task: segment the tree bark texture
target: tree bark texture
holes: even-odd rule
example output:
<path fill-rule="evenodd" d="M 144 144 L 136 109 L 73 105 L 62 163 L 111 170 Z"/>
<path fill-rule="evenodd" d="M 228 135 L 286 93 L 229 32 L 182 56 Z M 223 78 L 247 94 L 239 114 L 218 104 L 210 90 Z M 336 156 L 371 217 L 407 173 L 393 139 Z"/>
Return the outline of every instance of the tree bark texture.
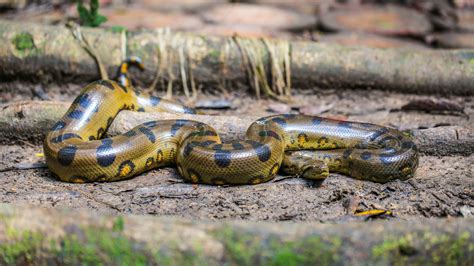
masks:
<path fill-rule="evenodd" d="M 472 95 L 474 91 L 474 50 L 438 50 L 416 51 L 392 49 L 377 49 L 357 47 L 342 47 L 334 45 L 311 42 L 289 42 L 285 41 L 202 36 L 186 33 L 173 33 L 164 29 L 133 32 L 129 32 L 125 35 L 107 30 L 83 28 L 84 36 L 97 52 L 110 76 L 115 73 L 122 59 L 128 54 L 142 57 L 146 67 L 145 71 L 137 75 L 137 80 L 148 86 L 156 79 L 159 85 L 167 86 L 216 87 L 227 87 L 237 85 L 249 86 L 255 88 L 259 82 L 268 82 L 273 85 L 302 88 L 311 88 L 315 86 L 323 88 L 362 88 L 383 89 L 411 93 Z M 99 78 L 99 72 L 94 60 L 81 46 L 66 27 L 22 23 L 2 20 L 0 24 L 0 78 L 7 80 L 23 79 L 46 83 L 53 81 L 66 82 L 71 81 L 85 83 Z"/>
<path fill-rule="evenodd" d="M 38 143 L 42 142 L 47 131 L 63 116 L 70 104 L 66 102 L 28 101 L 3 106 L 0 110 L 0 142 L 7 143 L 11 143 L 20 140 L 26 140 L 34 143 Z M 199 121 L 210 125 L 218 131 L 223 140 L 242 139 L 249 125 L 259 117 L 245 116 L 247 117 L 227 116 L 195 115 L 185 114 L 155 113 L 146 113 L 126 111 L 122 111 L 118 115 L 109 129 L 108 134 L 115 135 L 123 133 L 144 122 L 155 120 L 178 119 L 186 119 Z M 412 130 L 417 145 L 421 153 L 428 155 L 470 155 L 474 150 L 474 128 L 471 126 L 466 127 L 454 126 L 448 126 L 426 129 L 420 129 Z"/>

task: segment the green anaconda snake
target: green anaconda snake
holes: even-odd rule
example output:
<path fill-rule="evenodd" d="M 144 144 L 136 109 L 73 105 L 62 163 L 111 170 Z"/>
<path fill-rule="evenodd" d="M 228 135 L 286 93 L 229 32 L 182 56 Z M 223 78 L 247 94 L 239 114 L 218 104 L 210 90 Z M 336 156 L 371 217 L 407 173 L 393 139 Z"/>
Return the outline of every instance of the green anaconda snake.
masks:
<path fill-rule="evenodd" d="M 61 120 L 56 123 L 47 135 L 44 144 L 45 157 L 49 169 L 63 181 L 73 182 L 113 181 L 128 178 L 150 169 L 168 165 L 177 165 L 178 170 L 185 180 L 194 183 L 221 184 L 255 184 L 271 180 L 281 168 L 286 173 L 316 180 L 323 180 L 332 171 L 347 174 L 356 178 L 380 182 L 386 182 L 397 178 L 403 180 L 412 177 L 419 162 L 416 147 L 409 135 L 396 130 L 372 124 L 334 120 L 325 118 L 299 115 L 278 115 L 261 118 L 251 124 L 246 133 L 246 140 L 222 143 L 216 131 L 207 124 L 189 120 L 175 120 L 149 121 L 121 135 L 110 138 L 102 138 L 118 113 L 122 110 L 145 112 L 196 113 L 193 109 L 133 89 L 128 76 L 128 66 L 133 65 L 144 68 L 140 58 L 132 57 L 121 64 L 118 77 L 119 83 L 108 80 L 100 80 L 85 87 Z"/>
<path fill-rule="evenodd" d="M 349 175 L 355 178 L 381 182 L 397 179 L 404 180 L 413 176 L 418 163 L 417 149 L 410 135 L 391 128 L 365 123 L 342 121 L 312 116 L 294 115 L 276 115 L 261 118 L 251 124 L 247 131 L 245 140 L 222 143 L 216 131 L 207 124 L 189 120 L 167 120 L 146 122 L 121 135 L 101 139 L 120 110 L 130 110 L 146 112 L 161 111 L 179 113 L 194 113 L 194 110 L 108 80 L 101 80 L 86 86 L 60 121 L 56 123 L 48 133 L 44 143 L 44 152 L 48 168 L 63 181 L 72 182 L 114 181 L 129 178 L 150 169 L 170 165 L 176 165 L 180 174 L 187 182 L 214 184 L 255 184 L 271 180 L 280 169 L 287 173 L 310 179 L 322 180 L 332 171 Z"/>

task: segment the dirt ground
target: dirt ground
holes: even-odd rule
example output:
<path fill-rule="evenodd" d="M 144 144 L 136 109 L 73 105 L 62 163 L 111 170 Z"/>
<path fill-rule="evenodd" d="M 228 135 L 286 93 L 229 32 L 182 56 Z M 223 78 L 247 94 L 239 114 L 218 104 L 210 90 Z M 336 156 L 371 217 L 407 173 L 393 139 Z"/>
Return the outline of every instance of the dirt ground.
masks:
<path fill-rule="evenodd" d="M 10 170 L 13 165 L 42 161 L 34 154 L 43 152 L 41 146 L 25 142 L 24 145 L 0 145 L 0 179 L 4 182 L 0 189 L 0 202 L 18 204 L 26 203 L 44 207 L 61 207 L 93 209 L 99 212 L 168 215 L 191 218 L 283 221 L 345 221 L 357 218 L 351 214 L 358 210 L 383 209 L 392 211 L 397 219 L 409 219 L 422 217 L 471 216 L 474 212 L 474 175 L 473 171 L 474 155 L 437 157 L 424 155 L 420 156 L 420 164 L 415 177 L 405 182 L 397 181 L 381 184 L 357 180 L 338 174 L 332 174 L 323 183 L 316 183 L 293 177 L 279 176 L 274 180 L 265 184 L 229 187 L 223 186 L 192 185 L 183 182 L 174 168 L 165 168 L 150 171 L 129 180 L 110 183 L 76 184 L 63 183 L 55 179 L 46 168 L 23 170 Z M 452 97 L 407 95 L 380 91 L 353 91 L 314 90 L 310 91 L 296 91 L 291 103 L 285 106 L 270 100 L 257 100 L 248 93 L 230 93 L 225 96 L 206 94 L 201 94 L 195 104 L 202 104 L 211 100 L 228 100 L 232 108 L 225 110 L 205 110 L 207 114 L 248 115 L 272 115 L 271 109 L 283 110 L 291 108 L 290 112 L 306 109 L 324 116 L 361 121 L 367 121 L 407 129 L 426 128 L 449 125 L 472 126 L 474 104 L 473 97 Z M 412 100 L 429 98 L 447 100 L 464 108 L 465 114 L 427 113 L 416 111 L 400 111 L 401 107 Z M 24 87 L 3 86 L 0 90 L 4 104 L 23 100 L 40 99 Z M 77 90 L 69 88 L 66 94 L 60 94 L 61 88 L 54 85 L 44 89 L 43 98 L 71 101 L 74 97 L 72 92 Z"/>

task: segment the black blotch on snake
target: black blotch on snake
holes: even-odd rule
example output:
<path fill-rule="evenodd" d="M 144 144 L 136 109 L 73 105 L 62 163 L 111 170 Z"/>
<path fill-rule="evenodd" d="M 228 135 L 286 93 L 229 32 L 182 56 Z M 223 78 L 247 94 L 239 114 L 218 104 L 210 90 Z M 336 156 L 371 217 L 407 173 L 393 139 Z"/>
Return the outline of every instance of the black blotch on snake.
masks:
<path fill-rule="evenodd" d="M 214 160 L 217 166 L 221 167 L 222 168 L 229 166 L 231 162 L 231 155 L 230 151 L 224 150 L 216 150 L 214 156 Z"/>
<path fill-rule="evenodd" d="M 324 120 L 323 119 L 319 117 L 316 117 L 312 118 L 312 123 L 313 125 L 317 125 L 322 124 L 320 123 Z"/>
<path fill-rule="evenodd" d="M 276 118 L 272 118 L 271 121 L 276 123 L 281 126 L 284 127 L 288 124 L 287 123 L 283 118 L 279 117 L 274 117 Z"/>
<path fill-rule="evenodd" d="M 174 123 L 171 127 L 170 133 L 174 136 L 177 132 L 180 129 L 188 123 L 188 120 L 182 120 L 180 119 L 175 121 L 175 125 Z"/>
<path fill-rule="evenodd" d="M 244 146 L 239 142 L 232 142 L 231 144 L 235 151 L 236 150 L 240 150 L 244 149 Z"/>
<path fill-rule="evenodd" d="M 57 136 L 51 139 L 51 142 L 54 143 L 58 143 L 68 139 L 75 138 L 81 139 L 82 141 L 82 137 L 74 133 L 65 133 L 65 134 Z"/>
<path fill-rule="evenodd" d="M 370 159 L 372 154 L 370 152 L 366 151 L 364 152 L 362 152 L 360 156 L 360 157 L 362 160 L 366 160 Z"/>
<path fill-rule="evenodd" d="M 151 128 L 156 127 L 157 123 L 157 121 L 149 121 L 142 124 L 144 125 Z"/>
<path fill-rule="evenodd" d="M 77 147 L 72 145 L 69 145 L 59 150 L 58 155 L 58 161 L 61 165 L 65 166 L 69 166 L 73 161 L 77 150 Z"/>
<path fill-rule="evenodd" d="M 150 96 L 150 102 L 152 106 L 156 106 L 160 103 L 161 99 L 161 98 L 154 96 Z"/>
<path fill-rule="evenodd" d="M 147 168 L 152 166 L 154 162 L 154 158 L 152 157 L 148 157 L 146 161 L 145 165 Z"/>
<path fill-rule="evenodd" d="M 254 147 L 254 149 L 258 157 L 261 162 L 265 162 L 269 160 L 271 157 L 271 150 L 267 145 L 263 145 L 263 144 L 257 147 Z"/>
<path fill-rule="evenodd" d="M 136 135 L 137 133 L 133 130 L 131 130 L 123 134 L 124 136 L 131 137 Z"/>
<path fill-rule="evenodd" d="M 347 121 L 342 121 L 338 122 L 338 127 L 343 128 L 351 129 L 350 128 L 352 127 L 352 123 L 351 123 Z"/>
<path fill-rule="evenodd" d="M 207 140 L 200 143 L 201 148 L 202 147 L 207 147 L 217 142 L 213 141 L 214 140 Z"/>
<path fill-rule="evenodd" d="M 353 149 L 346 149 L 343 153 L 343 157 L 344 159 L 348 159 L 352 153 L 353 151 Z"/>
<path fill-rule="evenodd" d="M 102 143 L 96 150 L 96 158 L 97 162 L 100 166 L 105 167 L 111 165 L 115 161 L 116 157 L 115 151 L 113 147 L 111 146 L 112 142 L 112 140 L 108 139 L 104 139 L 103 141 L 102 139 Z"/>
<path fill-rule="evenodd" d="M 264 130 L 259 132 L 259 136 L 263 137 L 266 136 L 271 137 L 277 140 L 281 140 L 280 136 L 274 131 L 272 130 L 266 130 L 266 131 Z"/>
<path fill-rule="evenodd" d="M 142 133 L 148 138 L 150 142 L 155 143 L 156 139 L 156 137 L 152 131 L 147 127 L 141 127 L 137 129 Z"/>
<path fill-rule="evenodd" d="M 183 156 L 185 157 L 189 156 L 189 155 L 192 151 L 194 148 L 195 147 L 199 145 L 199 143 L 195 142 L 188 142 L 184 148 L 183 152 Z"/>
<path fill-rule="evenodd" d="M 102 85 L 106 87 L 111 90 L 115 90 L 115 88 L 110 81 L 105 80 L 102 80 L 98 81 L 92 84 L 97 84 Z"/>
<path fill-rule="evenodd" d="M 75 110 L 71 111 L 68 115 L 69 118 L 74 119 L 80 119 L 83 115 L 84 113 L 82 111 L 78 110 Z"/>
<path fill-rule="evenodd" d="M 56 131 L 61 129 L 65 127 L 66 123 L 65 125 L 65 122 L 61 121 L 57 121 L 59 122 L 55 123 L 51 129 L 51 131 Z"/>
<path fill-rule="evenodd" d="M 86 109 L 91 104 L 91 100 L 89 99 L 89 95 L 86 93 L 84 93 L 74 100 L 73 104 L 77 104 L 83 108 Z"/>
<path fill-rule="evenodd" d="M 161 163 L 162 162 L 164 158 L 163 158 L 164 156 L 162 150 L 158 150 L 157 152 L 157 156 L 156 159 L 157 163 Z"/>

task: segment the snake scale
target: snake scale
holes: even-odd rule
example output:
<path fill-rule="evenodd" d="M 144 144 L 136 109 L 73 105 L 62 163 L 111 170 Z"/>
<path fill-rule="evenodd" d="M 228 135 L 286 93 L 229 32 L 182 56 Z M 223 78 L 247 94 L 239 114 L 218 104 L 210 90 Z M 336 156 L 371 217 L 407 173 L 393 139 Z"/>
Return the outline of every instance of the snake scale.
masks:
<path fill-rule="evenodd" d="M 103 138 L 117 114 L 122 110 L 146 112 L 196 113 L 193 109 L 159 98 L 109 80 L 102 80 L 86 85 L 61 120 L 56 123 L 48 133 L 44 142 L 44 153 L 48 167 L 62 181 L 75 182 L 115 181 L 125 179 L 154 168 L 175 165 L 183 178 L 190 183 L 223 184 L 255 184 L 271 180 L 280 169 L 289 174 L 319 181 L 327 177 L 330 171 L 342 173 L 356 178 L 378 182 L 385 182 L 395 179 L 405 180 L 413 176 L 418 164 L 417 148 L 410 135 L 391 128 L 365 123 L 342 121 L 320 117 L 288 114 L 263 117 L 252 123 L 247 130 L 245 140 L 222 143 L 216 131 L 207 124 L 189 120 L 174 120 L 150 121 L 140 125 L 121 135 Z"/>

